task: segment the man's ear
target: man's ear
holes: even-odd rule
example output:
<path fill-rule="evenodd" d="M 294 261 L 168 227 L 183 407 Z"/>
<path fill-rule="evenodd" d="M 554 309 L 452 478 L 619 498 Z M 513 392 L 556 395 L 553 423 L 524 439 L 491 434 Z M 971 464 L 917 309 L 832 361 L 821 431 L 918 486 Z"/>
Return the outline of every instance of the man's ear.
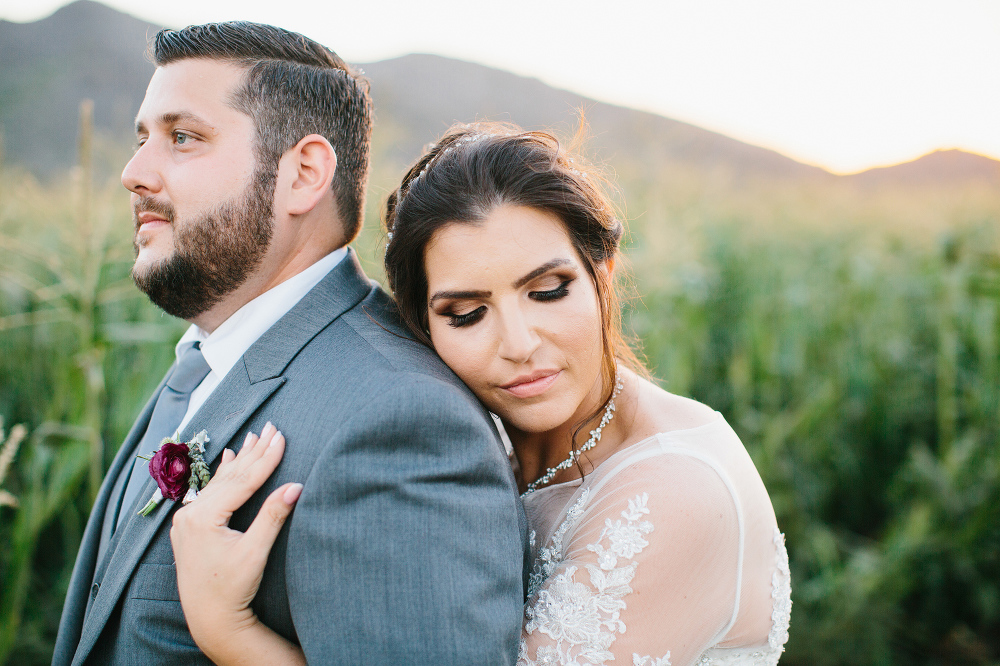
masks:
<path fill-rule="evenodd" d="M 287 169 L 286 212 L 291 215 L 300 215 L 313 210 L 322 198 L 331 193 L 331 186 L 337 166 L 337 157 L 334 149 L 327 139 L 317 134 L 311 134 L 304 137 L 281 158 L 279 170 Z M 285 179 L 279 178 L 279 184 Z"/>

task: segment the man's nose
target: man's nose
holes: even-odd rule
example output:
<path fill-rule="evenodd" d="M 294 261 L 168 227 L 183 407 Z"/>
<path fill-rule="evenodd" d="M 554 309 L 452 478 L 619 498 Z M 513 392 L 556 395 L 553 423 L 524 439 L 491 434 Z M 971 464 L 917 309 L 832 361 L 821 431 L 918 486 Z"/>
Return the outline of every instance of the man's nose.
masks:
<path fill-rule="evenodd" d="M 501 315 L 501 337 L 498 348 L 499 355 L 504 359 L 519 363 L 527 362 L 540 344 L 540 338 L 537 332 L 523 312 L 517 310 Z"/>
<path fill-rule="evenodd" d="M 136 194 L 143 196 L 159 192 L 162 188 L 162 180 L 159 172 L 155 167 L 157 160 L 155 147 L 148 141 L 137 149 L 131 160 L 127 163 L 122 172 L 121 181 L 125 188 Z"/>

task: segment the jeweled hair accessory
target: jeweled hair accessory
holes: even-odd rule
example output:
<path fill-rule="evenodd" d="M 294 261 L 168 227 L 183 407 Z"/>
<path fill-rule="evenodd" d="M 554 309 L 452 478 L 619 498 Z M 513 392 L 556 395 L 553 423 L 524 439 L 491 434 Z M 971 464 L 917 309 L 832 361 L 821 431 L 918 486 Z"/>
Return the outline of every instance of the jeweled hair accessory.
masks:
<path fill-rule="evenodd" d="M 476 142 L 499 135 L 482 132 L 470 132 L 450 144 L 426 163 L 419 173 L 414 178 L 407 182 L 401 183 L 397 191 L 396 206 L 398 207 L 410 191 L 428 171 L 431 167 L 436 164 L 444 157 L 460 146 Z M 393 238 L 393 231 L 386 231 L 386 250 L 388 250 Z M 432 144 L 428 147 L 428 151 L 435 149 L 438 144 Z"/>
<path fill-rule="evenodd" d="M 455 149 L 465 144 L 469 144 L 475 142 L 491 137 L 492 134 L 478 133 L 469 133 L 448 145 L 446 148 L 428 162 L 417 176 L 411 181 L 410 185 L 418 181 L 421 177 L 425 175 L 432 164 L 435 164 Z M 431 148 L 436 147 L 436 144 Z"/>

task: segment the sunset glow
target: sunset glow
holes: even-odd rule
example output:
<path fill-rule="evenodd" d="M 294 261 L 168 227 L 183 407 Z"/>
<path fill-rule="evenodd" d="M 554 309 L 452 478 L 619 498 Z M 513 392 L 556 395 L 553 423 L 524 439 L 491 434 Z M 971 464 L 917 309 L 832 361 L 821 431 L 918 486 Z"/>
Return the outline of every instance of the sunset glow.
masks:
<path fill-rule="evenodd" d="M 913 159 L 934 149 L 955 147 L 1000 158 L 1000 89 L 995 82 L 1000 66 L 1000 4 L 989 0 L 956 0 L 952 2 L 848 0 L 813 2 L 786 0 L 674 2 L 626 1 L 610 5 L 592 0 L 537 2 L 513 0 L 497 11 L 491 5 L 455 0 L 408 3 L 380 0 L 364 3 L 246 3 L 231 1 L 180 0 L 152 5 L 134 0 L 108 0 L 107 4 L 151 22 L 171 26 L 239 18 L 272 23 L 302 32 L 328 45 L 353 63 L 380 60 L 414 52 L 427 52 L 472 61 L 539 79 L 599 100 L 655 112 L 781 152 L 796 159 L 842 173 Z M 0 17 L 18 21 L 38 20 L 65 3 L 58 0 L 2 0 Z"/>

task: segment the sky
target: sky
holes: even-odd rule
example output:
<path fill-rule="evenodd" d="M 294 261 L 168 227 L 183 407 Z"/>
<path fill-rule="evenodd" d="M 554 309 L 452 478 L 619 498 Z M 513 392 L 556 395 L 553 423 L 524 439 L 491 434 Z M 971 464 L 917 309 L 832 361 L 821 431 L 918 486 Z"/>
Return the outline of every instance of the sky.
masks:
<path fill-rule="evenodd" d="M 843 173 L 906 161 L 936 149 L 960 148 L 1000 159 L 1000 0 L 507 0 L 502 4 L 464 0 L 385 0 L 249 2 L 245 0 L 174 0 L 158 3 L 136 0 L 103 0 L 106 4 L 154 23 L 170 27 L 230 19 L 261 21 L 298 31 L 334 49 L 349 62 L 364 63 L 415 53 L 435 53 L 507 70 L 602 101 L 653 112 L 779 151 L 800 161 Z M 23 22 L 43 18 L 67 0 L 0 0 L 0 18 Z"/>

